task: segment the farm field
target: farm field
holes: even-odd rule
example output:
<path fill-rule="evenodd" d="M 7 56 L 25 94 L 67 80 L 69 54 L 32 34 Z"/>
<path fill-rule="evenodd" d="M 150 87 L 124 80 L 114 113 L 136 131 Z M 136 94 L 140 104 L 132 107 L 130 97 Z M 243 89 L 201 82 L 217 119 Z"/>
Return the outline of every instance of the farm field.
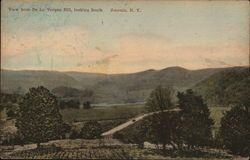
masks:
<path fill-rule="evenodd" d="M 162 159 L 181 160 L 200 160 L 205 158 L 185 157 L 176 157 L 176 158 L 168 156 L 164 156 L 156 153 L 152 150 L 146 149 L 134 149 L 128 148 L 110 149 L 100 148 L 98 149 L 75 149 L 77 150 L 72 149 L 60 150 L 56 151 L 50 150 L 37 150 L 23 151 L 13 154 L 9 156 L 6 156 L 6 158 L 10 158 L 31 159 Z M 230 158 L 228 157 L 221 157 L 219 158 L 206 158 L 204 159 L 215 160 L 225 160 Z"/>
<path fill-rule="evenodd" d="M 146 112 L 146 109 L 144 105 L 140 104 L 138 105 L 121 106 L 99 107 L 95 107 L 92 109 L 64 109 L 59 112 L 63 115 L 62 116 L 64 121 L 67 122 L 78 122 L 91 120 L 95 120 L 99 121 L 104 120 L 126 119 L 128 119 L 135 116 Z"/>
<path fill-rule="evenodd" d="M 138 105 L 119 106 L 115 106 L 95 107 L 92 109 L 65 109 L 60 111 L 62 115 L 65 122 L 79 122 L 91 120 L 103 121 L 104 120 L 128 119 L 136 116 L 137 115 L 142 114 L 147 112 L 146 109 L 145 105 L 140 104 Z M 209 107 L 210 112 L 211 112 L 210 116 L 214 119 L 215 123 L 214 127 L 219 129 L 220 125 L 220 120 L 223 116 L 223 112 L 230 110 L 230 107 Z"/>
<path fill-rule="evenodd" d="M 74 140 L 60 140 L 52 141 L 48 143 L 43 143 L 44 148 L 39 149 L 21 150 L 17 151 L 7 154 L 2 155 L 1 158 L 9 158 L 32 159 L 90 159 L 148 159 L 165 159 L 178 160 L 182 159 L 191 160 L 191 159 L 195 160 L 204 159 L 217 160 L 222 160 L 232 158 L 232 156 L 222 152 L 215 152 L 211 153 L 208 151 L 197 151 L 204 157 L 202 158 L 195 155 L 191 155 L 187 152 L 181 152 L 178 156 L 174 157 L 172 152 L 167 153 L 163 154 L 157 150 L 151 149 L 139 149 L 134 145 L 126 144 L 122 144 L 118 141 L 113 139 L 108 139 L 110 140 L 105 139 L 101 144 L 100 141 L 102 140 L 89 140 L 78 139 Z"/>
<path fill-rule="evenodd" d="M 122 123 L 126 122 L 128 119 L 147 112 L 145 106 L 146 105 L 138 105 L 119 106 L 103 107 L 95 107 L 92 109 L 65 109 L 60 111 L 62 115 L 64 121 L 70 123 L 74 123 L 76 127 L 82 127 L 83 123 L 90 120 L 95 120 L 99 121 L 100 125 L 101 123 L 105 132 L 106 131 L 115 127 Z M 230 107 L 209 107 L 211 114 L 211 118 L 213 118 L 215 123 L 214 126 L 214 132 L 217 132 L 220 126 L 220 121 L 223 116 L 223 112 L 230 110 Z M 5 126 L 14 126 L 15 121 L 13 118 L 12 120 L 8 120 L 5 122 Z"/>
<path fill-rule="evenodd" d="M 108 106 L 102 107 L 95 107 L 92 109 L 86 110 L 88 109 L 65 109 L 60 111 L 62 115 L 64 121 L 70 123 L 74 123 L 76 127 L 82 127 L 83 123 L 86 121 L 91 120 L 95 120 L 99 121 L 100 125 L 101 123 L 105 132 L 106 131 L 115 127 L 122 123 L 126 122 L 128 119 L 147 112 L 145 106 L 140 104 L 140 105 L 118 106 L 106 107 Z M 209 107 L 211 114 L 211 118 L 213 118 L 215 123 L 214 128 L 214 132 L 217 132 L 220 126 L 220 120 L 223 116 L 223 112 L 230 110 L 230 107 Z M 8 120 L 5 122 L 5 126 L 14 126 L 15 121 L 13 118 L 12 120 Z"/>

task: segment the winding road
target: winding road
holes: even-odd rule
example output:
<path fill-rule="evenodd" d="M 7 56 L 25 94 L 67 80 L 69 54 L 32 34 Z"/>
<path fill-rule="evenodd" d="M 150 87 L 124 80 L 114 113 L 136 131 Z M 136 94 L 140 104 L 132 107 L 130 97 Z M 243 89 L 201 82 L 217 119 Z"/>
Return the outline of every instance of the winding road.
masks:
<path fill-rule="evenodd" d="M 140 120 L 144 119 L 144 118 L 154 114 L 160 113 L 162 111 L 158 111 L 154 112 L 148 113 L 140 115 L 139 115 L 133 118 L 132 118 L 126 122 L 112 129 L 101 134 L 101 136 L 106 137 L 110 137 L 110 139 L 113 135 L 115 133 L 135 123 Z M 178 112 L 182 110 L 178 108 L 177 108 L 174 109 L 164 110 L 164 112 Z"/>

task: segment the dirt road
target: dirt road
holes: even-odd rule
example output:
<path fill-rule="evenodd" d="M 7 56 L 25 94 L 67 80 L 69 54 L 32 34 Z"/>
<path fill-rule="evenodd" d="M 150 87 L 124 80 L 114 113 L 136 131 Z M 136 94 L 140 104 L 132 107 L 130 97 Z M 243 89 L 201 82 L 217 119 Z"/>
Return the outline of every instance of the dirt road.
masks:
<path fill-rule="evenodd" d="M 143 119 L 148 116 L 158 113 L 160 113 L 160 111 L 156 111 L 158 112 L 153 112 L 140 115 L 133 118 L 132 118 L 126 122 L 108 131 L 101 134 L 101 136 L 105 137 L 107 136 L 111 136 L 115 133 L 133 124 L 138 121 Z M 164 112 L 177 112 L 181 110 L 178 108 L 174 108 L 176 109 L 164 110 Z"/>

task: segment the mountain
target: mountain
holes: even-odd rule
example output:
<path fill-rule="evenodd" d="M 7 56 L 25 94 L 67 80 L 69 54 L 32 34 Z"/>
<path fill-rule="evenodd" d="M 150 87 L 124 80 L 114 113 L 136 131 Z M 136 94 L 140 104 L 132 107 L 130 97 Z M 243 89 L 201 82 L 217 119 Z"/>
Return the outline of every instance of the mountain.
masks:
<path fill-rule="evenodd" d="M 60 72 L 52 71 L 39 71 L 27 70 L 19 71 L 5 70 L 1 70 L 1 88 L 2 92 L 11 93 L 22 93 L 20 94 L 27 92 L 29 88 L 38 86 L 40 85 L 45 86 L 50 89 L 52 89 L 57 86 L 79 87 L 79 82 L 72 77 Z"/>
<path fill-rule="evenodd" d="M 221 106 L 225 106 L 237 104 L 242 103 L 249 103 L 250 99 L 250 71 L 248 67 L 234 67 L 232 68 L 228 68 L 220 72 L 214 74 L 209 77 L 198 83 L 193 87 L 194 91 L 201 95 L 206 101 L 209 105 Z"/>
<path fill-rule="evenodd" d="M 1 73 L 1 88 L 3 92 L 10 93 L 23 93 L 27 92 L 28 88 L 35 87 L 39 85 L 42 85 L 56 92 L 60 96 L 60 92 L 62 92 L 61 96 L 70 95 L 66 93 L 71 92 L 71 95 L 82 95 L 84 90 L 89 90 L 94 92 L 93 97 L 95 103 L 123 103 L 142 102 L 146 100 L 152 90 L 158 85 L 168 85 L 172 86 L 177 90 L 182 91 L 193 86 L 212 75 L 226 69 L 224 68 L 213 68 L 197 70 L 189 70 L 179 67 L 170 67 L 160 70 L 155 70 L 151 69 L 146 71 L 128 74 L 104 74 L 94 73 L 72 72 L 41 71 L 34 71 L 26 70 L 22 71 L 2 70 Z"/>

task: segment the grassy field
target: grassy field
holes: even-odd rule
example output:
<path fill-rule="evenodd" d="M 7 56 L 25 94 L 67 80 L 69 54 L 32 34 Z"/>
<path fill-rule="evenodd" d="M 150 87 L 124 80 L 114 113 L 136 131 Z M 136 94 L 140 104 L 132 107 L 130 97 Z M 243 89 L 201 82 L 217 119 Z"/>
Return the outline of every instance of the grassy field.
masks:
<path fill-rule="evenodd" d="M 64 109 L 60 111 L 63 117 L 63 120 L 67 122 L 78 122 L 90 120 L 95 120 L 99 121 L 104 120 L 127 119 L 134 117 L 137 115 L 147 112 L 146 111 L 145 105 L 138 104 L 140 105 L 121 106 L 103 107 L 95 107 L 92 109 Z M 223 112 L 230 110 L 230 107 L 209 107 L 211 114 L 211 118 L 213 118 L 215 122 L 214 128 L 219 128 L 220 124 L 220 120 L 223 116 Z"/>
<path fill-rule="evenodd" d="M 75 140 L 57 140 L 42 144 L 43 148 L 39 149 L 35 149 L 23 150 L 20 148 L 14 152 L 6 154 L 4 152 L 0 157 L 0 158 L 11 159 L 19 158 L 22 159 L 83 159 L 165 159 L 178 160 L 182 159 L 191 160 L 210 159 L 219 160 L 231 158 L 231 155 L 226 154 L 222 151 L 214 152 L 209 151 L 211 150 L 198 151 L 194 152 L 186 151 L 182 151 L 177 153 L 176 151 L 170 150 L 164 153 L 158 150 L 152 149 L 140 149 L 136 147 L 138 146 L 126 144 L 120 144 L 120 142 L 116 140 L 103 140 L 103 143 L 100 143 L 100 139 L 88 140 L 77 139 Z"/>
<path fill-rule="evenodd" d="M 63 120 L 67 122 L 78 122 L 90 120 L 95 120 L 99 121 L 104 120 L 126 119 L 128 119 L 135 116 L 146 112 L 145 106 L 143 105 L 132 105 L 130 106 L 122 106 L 102 107 L 95 107 L 92 109 L 64 109 L 60 111 L 63 117 Z"/>
<path fill-rule="evenodd" d="M 146 109 L 144 105 L 131 105 L 129 106 L 118 106 L 106 107 L 108 106 L 102 107 L 95 107 L 92 109 L 65 109 L 60 111 L 63 117 L 63 121 L 70 123 L 74 122 L 81 127 L 83 126 L 83 123 L 89 120 L 96 120 L 100 122 L 104 127 L 104 131 L 111 129 L 116 126 L 127 121 L 127 119 L 134 117 L 137 115 L 141 114 L 146 112 Z M 211 114 L 211 118 L 213 118 L 215 122 L 214 128 L 214 133 L 217 132 L 220 126 L 220 121 L 223 116 L 223 112 L 224 112 L 231 109 L 228 107 L 209 107 Z M 5 122 L 5 126 L 14 126 L 15 121 L 13 119 Z"/>

